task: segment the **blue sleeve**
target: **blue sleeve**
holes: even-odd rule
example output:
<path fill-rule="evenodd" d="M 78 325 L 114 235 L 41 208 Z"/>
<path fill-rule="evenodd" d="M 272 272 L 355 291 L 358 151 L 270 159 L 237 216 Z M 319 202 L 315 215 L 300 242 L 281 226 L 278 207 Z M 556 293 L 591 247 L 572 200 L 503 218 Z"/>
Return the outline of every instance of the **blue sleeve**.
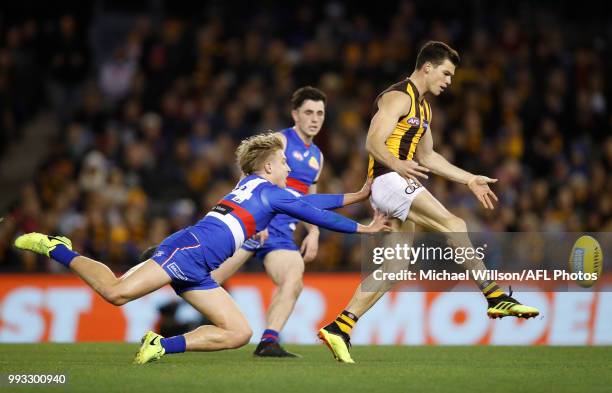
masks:
<path fill-rule="evenodd" d="M 270 209 L 276 213 L 282 213 L 321 227 L 338 232 L 349 233 L 356 233 L 358 224 L 354 221 L 336 213 L 318 208 L 305 201 L 278 187 L 270 187 L 262 192 L 262 201 L 269 206 Z"/>
<path fill-rule="evenodd" d="M 310 194 L 302 197 L 301 199 L 314 206 L 320 209 L 325 210 L 332 210 L 337 209 L 343 206 L 344 198 L 344 194 Z"/>

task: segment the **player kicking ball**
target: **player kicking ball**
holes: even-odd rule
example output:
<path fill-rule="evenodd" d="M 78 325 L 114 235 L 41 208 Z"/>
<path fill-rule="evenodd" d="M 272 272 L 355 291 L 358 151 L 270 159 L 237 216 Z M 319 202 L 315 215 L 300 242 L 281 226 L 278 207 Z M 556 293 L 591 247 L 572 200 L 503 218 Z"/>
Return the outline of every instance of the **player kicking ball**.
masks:
<path fill-rule="evenodd" d="M 30 233 L 18 237 L 15 242 L 16 247 L 45 255 L 68 267 L 109 303 L 120 306 L 170 284 L 176 292 L 214 324 L 205 325 L 183 335 L 165 338 L 153 332 L 146 332 L 141 341 L 141 346 L 134 360 L 137 365 L 160 359 L 163 355 L 188 351 L 214 351 L 241 347 L 249 342 L 252 332 L 246 319 L 229 294 L 213 280 L 210 273 L 241 247 L 243 242 L 266 227 L 276 214 L 286 214 L 301 220 L 332 230 L 345 233 L 373 233 L 390 230 L 384 215 L 375 212 L 373 222 L 365 226 L 333 212 L 320 209 L 284 190 L 289 170 L 281 141 L 271 134 L 262 134 L 243 140 L 237 150 L 237 161 L 246 177 L 207 214 L 196 224 L 178 231 L 164 240 L 150 259 L 136 266 L 118 279 L 105 264 L 80 255 L 72 250 L 71 241 L 65 237 L 58 237 L 37 233 Z M 316 196 L 318 206 L 334 209 L 343 205 L 345 196 L 320 194 Z"/>
<path fill-rule="evenodd" d="M 413 233 L 415 223 L 429 231 L 444 233 L 450 246 L 472 248 L 465 222 L 451 213 L 430 193 L 418 182 L 417 177 L 426 178 L 428 171 L 467 186 L 486 209 L 493 209 L 493 202 L 498 200 L 488 185 L 497 181 L 484 176 L 475 175 L 453 165 L 442 156 L 434 151 L 431 125 L 432 111 L 425 94 L 439 95 L 449 86 L 459 60 L 459 54 L 443 42 L 431 42 L 425 43 L 418 55 L 415 69 L 410 77 L 389 87 L 376 98 L 374 105 L 374 114 L 367 134 L 366 147 L 370 155 L 369 176 L 373 178 L 371 201 L 375 208 L 389 215 L 393 231 L 399 232 L 404 224 L 408 224 Z M 333 322 L 320 329 L 318 336 L 331 350 L 334 358 L 342 362 L 353 363 L 350 353 L 350 334 L 358 319 L 378 301 L 391 287 L 388 283 L 378 283 L 370 276 L 358 287 L 349 303 Z M 505 293 L 493 280 L 477 280 L 476 283 L 487 301 L 487 315 L 492 318 L 512 317 L 525 318 L 535 317 L 540 313 L 536 308 L 524 305 Z M 466 270 L 487 270 L 482 260 L 475 258 L 462 264 Z M 361 288 L 375 289 L 367 292 Z"/>

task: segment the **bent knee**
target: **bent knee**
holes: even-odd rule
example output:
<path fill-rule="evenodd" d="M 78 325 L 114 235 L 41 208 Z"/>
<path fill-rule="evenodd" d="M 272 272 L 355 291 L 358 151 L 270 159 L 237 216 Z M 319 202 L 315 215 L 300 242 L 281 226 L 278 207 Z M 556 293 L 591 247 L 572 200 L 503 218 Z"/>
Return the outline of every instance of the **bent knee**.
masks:
<path fill-rule="evenodd" d="M 301 292 L 303 288 L 303 279 L 301 275 L 299 276 L 293 276 L 289 277 L 279 284 L 279 288 L 282 292 L 289 293 L 297 297 Z"/>
<path fill-rule="evenodd" d="M 238 348 L 243 346 L 249 343 L 252 336 L 252 330 L 248 325 L 237 330 L 230 332 L 232 333 L 231 348 Z"/>

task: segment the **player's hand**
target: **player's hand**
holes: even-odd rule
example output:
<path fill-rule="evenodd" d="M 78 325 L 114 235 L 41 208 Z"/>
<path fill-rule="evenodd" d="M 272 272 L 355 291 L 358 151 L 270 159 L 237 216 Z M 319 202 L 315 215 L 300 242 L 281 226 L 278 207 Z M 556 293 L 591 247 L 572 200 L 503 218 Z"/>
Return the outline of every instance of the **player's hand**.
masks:
<path fill-rule="evenodd" d="M 269 233 L 267 228 L 265 228 L 265 229 L 259 232 L 252 236 L 252 239 L 259 241 L 260 245 L 263 245 L 265 242 L 269 237 Z"/>
<path fill-rule="evenodd" d="M 370 196 L 373 179 L 373 178 L 368 177 L 362 187 L 357 193 L 359 201 L 360 200 L 365 200 Z"/>
<path fill-rule="evenodd" d="M 300 251 L 303 257 L 304 262 L 307 263 L 312 261 L 315 259 L 318 252 L 319 236 L 319 229 L 315 230 L 311 230 L 308 234 L 304 239 L 301 245 Z"/>
<path fill-rule="evenodd" d="M 492 179 L 485 176 L 474 176 L 468 181 L 467 185 L 484 207 L 486 209 L 494 209 L 493 203 L 491 199 L 497 202 L 498 198 L 489 187 L 489 183 L 494 183 L 498 181 L 497 179 Z"/>
<path fill-rule="evenodd" d="M 418 178 L 429 179 L 426 173 L 430 172 L 428 168 L 421 166 L 415 161 L 411 160 L 395 160 L 394 163 L 393 168 L 391 168 L 401 176 L 407 179 L 411 179 L 418 182 L 417 176 Z"/>
<path fill-rule="evenodd" d="M 376 210 L 375 210 L 372 222 L 367 226 L 359 224 L 358 225 L 357 233 L 369 233 L 386 232 L 390 232 L 392 229 L 388 221 L 388 217 L 384 214 Z"/>

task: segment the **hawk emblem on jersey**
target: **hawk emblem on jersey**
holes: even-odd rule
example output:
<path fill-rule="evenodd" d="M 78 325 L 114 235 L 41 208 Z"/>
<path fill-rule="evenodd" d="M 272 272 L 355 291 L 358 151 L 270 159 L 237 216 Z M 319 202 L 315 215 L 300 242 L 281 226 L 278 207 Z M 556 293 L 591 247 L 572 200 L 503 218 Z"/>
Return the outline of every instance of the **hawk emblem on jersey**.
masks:
<path fill-rule="evenodd" d="M 306 151 L 303 155 L 304 157 L 308 157 L 308 156 L 310 152 L 308 151 Z"/>
<path fill-rule="evenodd" d="M 412 126 L 417 127 L 420 125 L 420 119 L 416 118 L 417 117 L 412 117 L 407 120 L 407 123 Z"/>
<path fill-rule="evenodd" d="M 299 161 L 303 161 L 304 159 L 304 158 L 301 153 L 297 151 L 293 151 L 292 155 L 295 159 Z"/>
<path fill-rule="evenodd" d="M 319 170 L 320 168 L 320 166 L 318 162 L 315 157 L 311 157 L 308 163 L 310 167 L 316 170 Z"/>

